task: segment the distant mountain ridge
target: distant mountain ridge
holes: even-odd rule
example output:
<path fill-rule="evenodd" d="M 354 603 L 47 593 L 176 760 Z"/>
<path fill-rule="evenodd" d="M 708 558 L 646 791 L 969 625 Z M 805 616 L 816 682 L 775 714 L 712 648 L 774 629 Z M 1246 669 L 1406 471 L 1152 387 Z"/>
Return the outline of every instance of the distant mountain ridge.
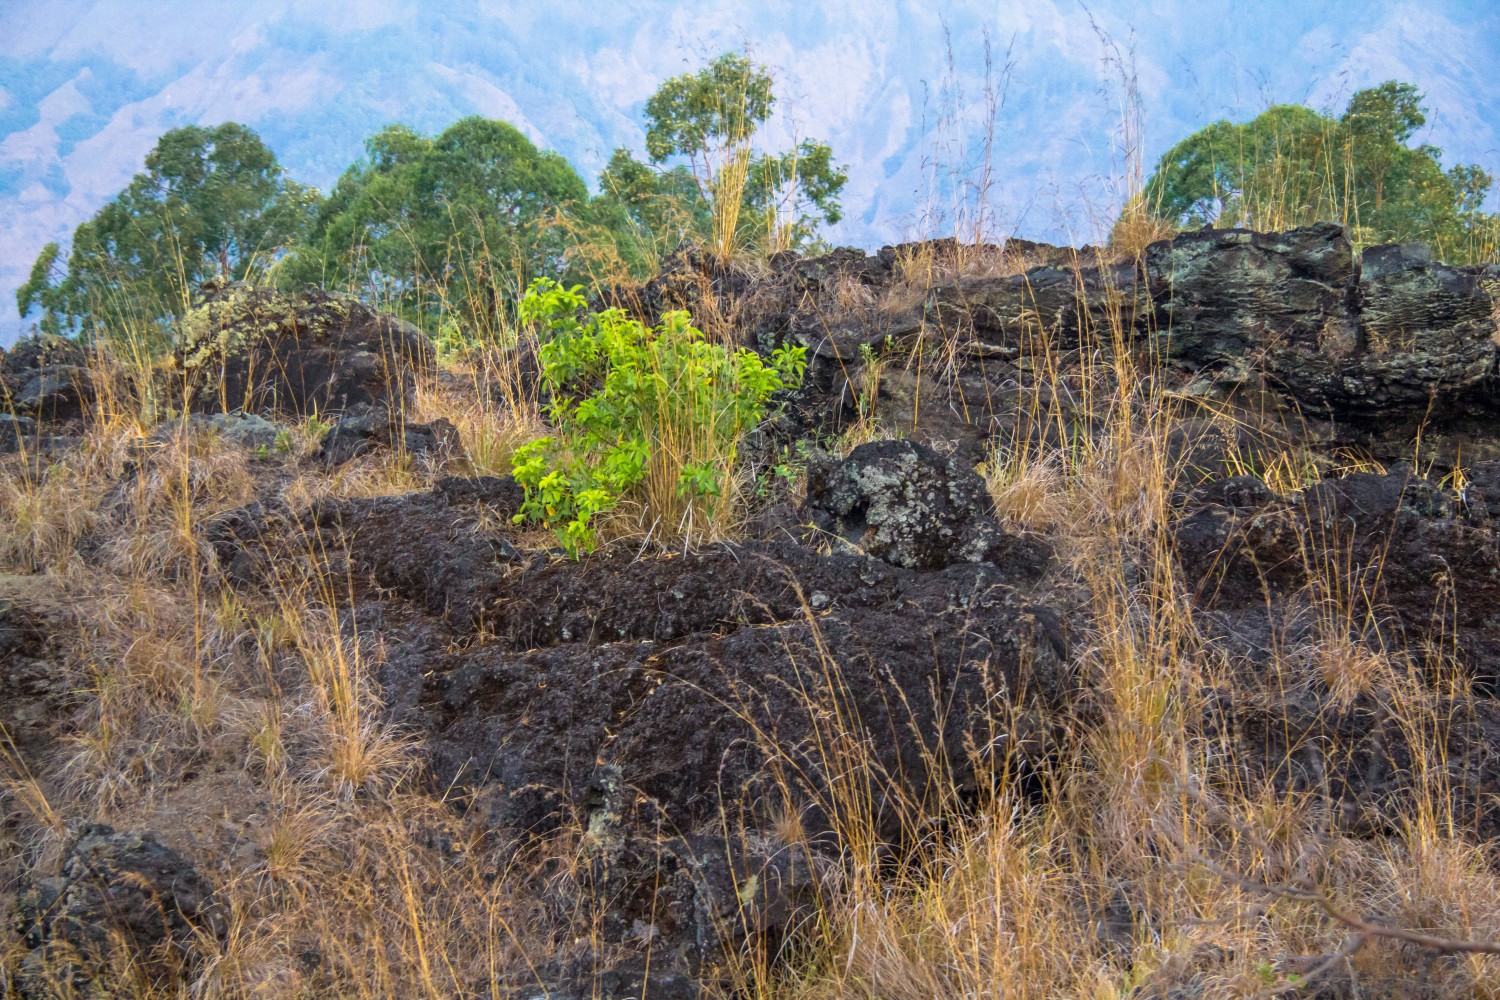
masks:
<path fill-rule="evenodd" d="M 1409 80 L 1426 91 L 1433 114 L 1423 139 L 1446 149 L 1445 162 L 1474 162 L 1500 169 L 1500 5 L 1459 3 L 1257 4 L 1253 16 L 1228 0 L 1165 0 L 1144 13 L 1137 4 L 1036 2 L 1005 11 L 980 3 L 954 3 L 941 12 L 914 0 L 872 6 L 841 0 L 820 3 L 518 3 L 447 4 L 373 0 L 344 5 L 335 13 L 289 0 L 208 5 L 166 0 L 148 8 L 117 0 L 11 5 L 0 17 L 0 297 L 0 344 L 18 334 L 12 296 L 45 241 L 64 238 L 126 183 L 160 133 L 181 124 L 240 120 L 259 131 L 295 179 L 327 189 L 379 126 L 398 120 L 432 132 L 472 112 L 510 120 L 540 144 L 562 151 L 591 180 L 615 146 L 642 147 L 641 105 L 660 81 L 730 48 L 746 47 L 776 70 L 787 129 L 826 139 L 849 169 L 845 221 L 827 235 L 835 242 L 872 246 L 943 227 L 930 214 L 934 186 L 971 167 L 985 123 L 984 36 L 991 40 L 995 82 L 1009 75 L 997 121 L 993 202 L 997 230 L 1058 242 L 1090 240 L 1118 209 L 1118 72 L 1107 63 L 1094 23 L 1135 56 L 1148 166 L 1168 145 L 1215 117 L 1248 116 L 1274 100 L 1336 106 L 1355 89 L 1389 78 Z M 947 113 L 961 124 L 933 128 Z"/>

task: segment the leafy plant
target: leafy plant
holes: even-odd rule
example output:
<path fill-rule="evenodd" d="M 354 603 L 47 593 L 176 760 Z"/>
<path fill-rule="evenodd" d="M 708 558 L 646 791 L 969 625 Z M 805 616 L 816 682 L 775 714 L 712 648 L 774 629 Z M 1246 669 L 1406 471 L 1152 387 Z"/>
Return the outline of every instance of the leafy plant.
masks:
<path fill-rule="evenodd" d="M 596 519 L 628 498 L 639 502 L 655 530 L 687 536 L 710 533 L 732 499 L 735 462 L 741 438 L 765 417 L 774 392 L 799 383 L 805 369 L 805 348 L 793 347 L 774 351 L 769 364 L 749 349 L 730 350 L 707 341 L 683 310 L 665 314 L 659 326 L 649 327 L 616 308 L 589 314 L 580 287 L 566 288 L 539 278 L 520 304 L 521 320 L 538 328 L 542 382 L 550 396 L 549 419 L 555 431 L 516 450 L 512 472 L 527 494 L 516 521 L 534 521 L 554 528 L 563 547 L 575 557 L 597 545 Z"/>

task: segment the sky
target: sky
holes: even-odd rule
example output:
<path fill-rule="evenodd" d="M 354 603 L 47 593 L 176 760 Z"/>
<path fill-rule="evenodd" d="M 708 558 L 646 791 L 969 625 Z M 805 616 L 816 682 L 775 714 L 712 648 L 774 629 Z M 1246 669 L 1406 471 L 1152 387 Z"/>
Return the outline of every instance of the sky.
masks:
<path fill-rule="evenodd" d="M 941 3 L 918 0 L 701 0 L 668 4 L 657 0 L 347 0 L 334 4 L 304 0 L 0 0 L 0 344 L 22 331 L 13 296 L 45 242 L 62 240 L 127 184 L 160 134 L 175 126 L 239 121 L 258 131 L 294 179 L 326 190 L 361 152 L 364 138 L 393 121 L 433 133 L 469 113 L 501 118 L 569 158 L 589 182 L 618 145 L 644 151 L 643 103 L 664 78 L 697 68 L 724 50 L 747 50 L 773 70 L 780 103 L 766 140 L 773 145 L 806 136 L 826 140 L 849 172 L 844 220 L 826 235 L 832 242 L 866 247 L 953 230 L 953 186 L 985 190 L 987 234 L 1077 243 L 1095 238 L 1118 210 L 1132 146 L 1150 163 L 1193 130 L 1219 118 L 1246 119 L 1273 103 L 1302 102 L 1323 110 L 1340 110 L 1353 91 L 1394 78 L 1417 84 L 1428 96 L 1429 122 L 1417 139 L 1444 149 L 1444 163 L 1474 162 L 1500 175 L 1500 0 L 1088 0 L 999 0 Z"/>

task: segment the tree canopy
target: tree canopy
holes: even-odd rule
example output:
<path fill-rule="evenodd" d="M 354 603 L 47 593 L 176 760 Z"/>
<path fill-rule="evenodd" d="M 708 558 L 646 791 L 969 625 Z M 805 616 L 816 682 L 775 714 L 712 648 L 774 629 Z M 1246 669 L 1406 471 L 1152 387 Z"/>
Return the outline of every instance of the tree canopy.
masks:
<path fill-rule="evenodd" d="M 1426 120 L 1423 94 L 1412 84 L 1390 81 L 1355 93 L 1338 118 L 1300 105 L 1275 105 L 1246 123 L 1215 122 L 1178 143 L 1162 158 L 1146 186 L 1145 201 L 1156 213 L 1178 225 L 1245 225 L 1259 229 L 1276 229 L 1322 220 L 1343 221 L 1361 244 L 1424 240 L 1449 260 L 1463 260 L 1494 255 L 1498 218 L 1481 210 L 1494 179 L 1476 165 L 1460 165 L 1444 170 L 1441 150 L 1429 145 L 1409 145 Z"/>
<path fill-rule="evenodd" d="M 533 278 L 565 271 L 566 234 L 548 223 L 555 214 L 587 202 L 587 188 L 567 160 L 555 152 L 540 150 L 514 126 L 502 121 L 469 116 L 431 138 L 402 125 L 389 126 L 366 141 L 366 157 L 346 171 L 320 209 L 310 242 L 292 270 L 297 276 L 327 283 L 353 283 L 419 314 L 454 314 L 466 322 L 487 322 L 506 303 L 514 303 Z"/>
<path fill-rule="evenodd" d="M 679 160 L 677 173 L 666 175 L 675 197 L 683 197 L 683 178 L 691 178 L 703 207 L 689 214 L 709 226 L 706 234 L 720 251 L 750 242 L 771 249 L 806 244 L 822 222 L 835 223 L 842 217 L 838 197 L 848 176 L 835 162 L 829 145 L 807 138 L 785 152 L 768 152 L 754 148 L 755 135 L 772 115 L 776 100 L 770 71 L 741 53 L 724 53 L 704 68 L 666 80 L 646 103 L 646 151 L 652 163 L 661 166 Z M 632 172 L 618 152 L 610 167 L 618 177 Z"/>
<path fill-rule="evenodd" d="M 58 243 L 47 244 L 35 263 L 28 280 L 17 292 L 17 305 L 22 317 L 40 307 L 42 328 L 50 332 L 91 332 L 121 324 L 157 323 L 186 309 L 194 287 L 211 277 L 244 278 L 253 266 L 269 264 L 304 235 L 319 194 L 314 190 L 287 180 L 274 155 L 251 129 L 234 122 L 211 127 L 189 126 L 166 132 L 145 159 L 145 168 L 93 218 L 76 228 L 65 268 Z"/>

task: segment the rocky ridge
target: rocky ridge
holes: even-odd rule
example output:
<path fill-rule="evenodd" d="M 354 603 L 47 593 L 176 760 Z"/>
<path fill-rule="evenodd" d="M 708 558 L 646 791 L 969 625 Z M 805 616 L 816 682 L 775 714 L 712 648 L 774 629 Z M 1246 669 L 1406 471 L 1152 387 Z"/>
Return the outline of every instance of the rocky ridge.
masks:
<path fill-rule="evenodd" d="M 1182 464 L 1171 535 L 1195 620 L 1231 672 L 1256 685 L 1270 658 L 1337 639 L 1394 658 L 1440 648 L 1460 667 L 1476 706 L 1446 730 L 1455 812 L 1478 841 L 1500 834 L 1488 802 L 1500 788 L 1500 290 L 1500 267 L 1450 268 L 1413 246 L 1354 249 L 1340 226 L 1279 232 L 1206 231 L 1151 245 L 1140 260 L 1027 244 L 962 249 L 952 242 L 769 260 L 764 274 L 726 268 L 690 251 L 670 259 L 657 279 L 614 298 L 649 319 L 673 306 L 724 319 L 759 351 L 794 342 L 809 348 L 809 377 L 756 443 L 762 456 L 873 419 L 886 436 L 839 457 L 813 450 L 805 493 L 759 513 L 745 541 L 680 554 L 610 547 L 576 564 L 522 542 L 511 522 L 522 493 L 509 478 L 453 476 L 403 495 L 293 503 L 269 494 L 198 527 L 228 587 L 249 599 L 268 593 L 314 552 L 331 563 L 303 568 L 348 580 L 363 637 L 378 644 L 384 719 L 420 741 L 425 783 L 451 791 L 455 809 L 519 849 L 575 820 L 585 829 L 583 877 L 550 883 L 548 907 L 560 924 L 592 906 L 613 955 L 651 942 L 651 978 L 665 994 L 694 996 L 738 947 L 794 948 L 800 922 L 839 867 L 831 835 L 850 796 L 865 802 L 891 852 L 946 814 L 981 807 L 996 780 L 1030 782 L 1056 748 L 1058 721 L 1094 713 L 1084 655 L 1094 623 L 1087 585 L 1051 536 L 1006 521 L 975 467 L 998 449 L 1066 446 L 1058 434 L 1104 435 L 1085 375 L 1101 350 L 1127 356 L 1184 407 L 1172 432 Z M 399 322 L 312 294 L 260 303 L 239 318 L 209 304 L 178 360 L 201 383 L 194 406 L 278 417 L 341 413 L 317 461 L 337 465 L 379 446 L 462 456 L 452 428 L 402 422 L 411 377 L 431 359 Z M 1285 788 L 1321 787 L 1353 830 L 1381 831 L 1405 808 L 1412 750 L 1378 703 L 1318 686 L 1252 701 L 1208 698 L 1205 721 Z M 152 839 L 88 827 L 57 874 L 36 873 L 20 910 L 29 952 L 92 946 L 103 890 L 57 888 L 95 854 L 153 887 L 126 907 L 126 921 L 157 913 L 140 942 L 176 976 L 189 927 L 213 929 L 212 886 Z M 24 345 L 0 364 L 16 417 L 0 429 L 0 444 L 86 419 L 83 368 L 52 350 Z M 44 615 L 0 604 L 0 691 L 18 695 L 0 715 L 42 753 L 51 738 L 37 706 L 66 696 L 36 680 L 50 640 Z M 646 967 L 629 959 L 585 976 L 564 961 L 544 968 L 548 995 L 636 996 Z M 1360 582 L 1350 618 L 1329 621 L 1308 539 L 1341 557 Z M 1249 474 L 1294 449 L 1315 472 L 1295 489 Z M 245 371 L 270 367 L 284 373 L 266 393 L 246 392 Z M 852 789 L 847 764 L 856 757 L 869 766 Z M 20 996 L 49 995 L 23 975 Z M 791 814 L 806 838 L 781 837 Z M 1366 471 L 1339 475 L 1353 453 Z"/>

